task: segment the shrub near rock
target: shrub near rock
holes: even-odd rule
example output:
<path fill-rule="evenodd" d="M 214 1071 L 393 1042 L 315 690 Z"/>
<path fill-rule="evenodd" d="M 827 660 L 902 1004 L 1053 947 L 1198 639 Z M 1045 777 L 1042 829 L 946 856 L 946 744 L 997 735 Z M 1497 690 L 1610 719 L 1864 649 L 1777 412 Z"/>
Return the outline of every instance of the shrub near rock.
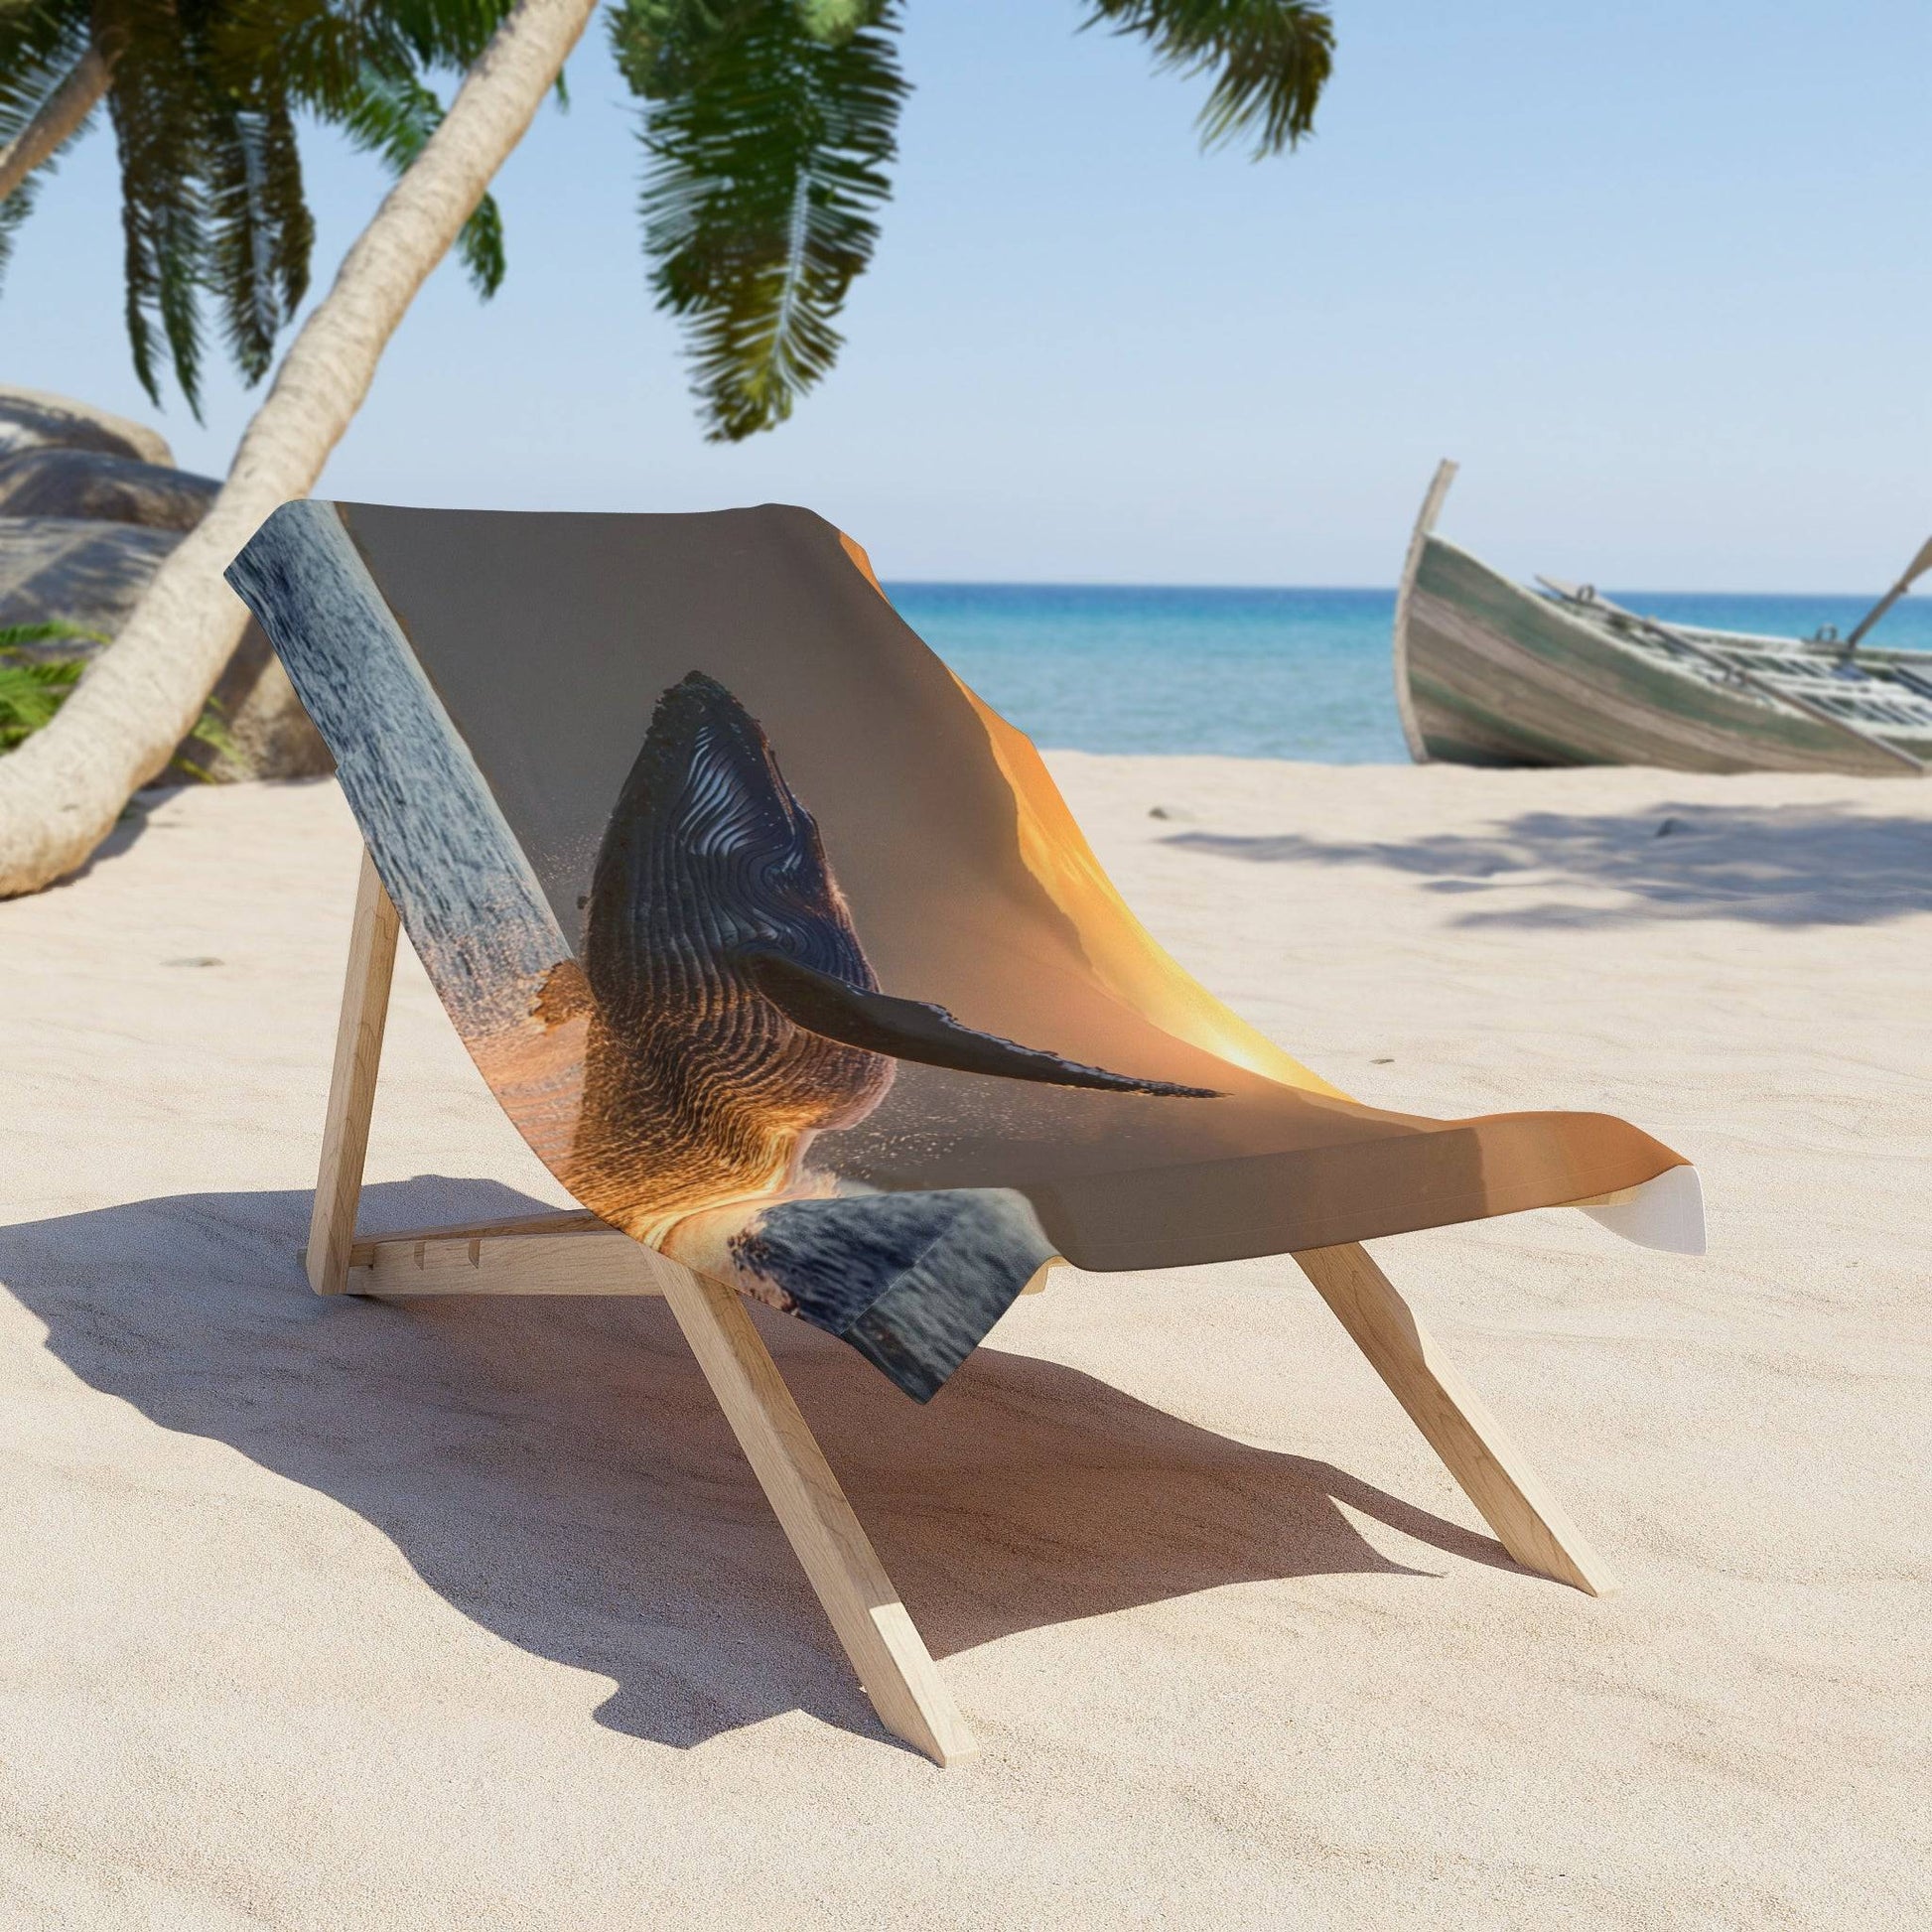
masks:
<path fill-rule="evenodd" d="M 8 657 L 16 667 L 85 661 L 105 646 L 82 632 L 112 639 L 161 562 L 200 520 L 219 487 L 216 482 L 174 468 L 168 444 L 155 432 L 69 398 L 0 385 L 0 631 L 63 625 L 70 629 L 16 642 Z M 211 697 L 219 729 L 193 734 L 180 747 L 169 772 L 224 780 L 313 776 L 332 770 L 332 761 L 259 628 L 251 622 Z M 47 687 L 57 705 L 69 685 Z"/>

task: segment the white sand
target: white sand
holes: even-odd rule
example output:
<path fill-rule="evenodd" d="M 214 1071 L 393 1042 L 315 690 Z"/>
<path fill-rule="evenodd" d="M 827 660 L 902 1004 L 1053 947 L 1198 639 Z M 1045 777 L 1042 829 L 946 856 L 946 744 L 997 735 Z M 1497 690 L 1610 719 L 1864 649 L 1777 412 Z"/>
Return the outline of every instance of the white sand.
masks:
<path fill-rule="evenodd" d="M 1617 1569 L 1625 1589 L 1599 1602 L 1516 1571 L 1288 1262 L 1158 1277 L 1069 1277 L 1021 1307 L 928 1411 L 800 1324 L 763 1324 L 986 1749 L 977 1766 L 943 1773 L 883 1736 L 658 1303 L 320 1304 L 298 1274 L 355 862 L 354 832 L 331 785 L 175 793 L 78 884 L 0 908 L 0 1922 L 9 1927 L 1205 1926 L 1896 1926 L 1932 1919 L 1928 1862 L 1928 1236 L 1932 785 L 1606 772 L 1495 774 L 1062 756 L 1054 763 L 1130 899 L 1209 985 L 1361 1098 L 1446 1114 L 1564 1103 L 1626 1113 L 1701 1165 L 1712 1209 L 1709 1259 L 1658 1257 L 1559 1212 L 1378 1244 L 1379 1255 Z M 404 963 L 377 1112 L 365 1224 L 417 1224 L 558 1198 L 472 1073 L 413 962 Z"/>

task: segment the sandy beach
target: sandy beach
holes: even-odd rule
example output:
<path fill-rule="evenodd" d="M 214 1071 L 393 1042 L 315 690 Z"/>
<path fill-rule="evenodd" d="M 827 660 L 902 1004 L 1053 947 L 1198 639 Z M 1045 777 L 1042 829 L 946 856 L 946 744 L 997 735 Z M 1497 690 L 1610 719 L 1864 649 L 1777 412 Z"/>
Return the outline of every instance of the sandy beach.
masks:
<path fill-rule="evenodd" d="M 356 865 L 357 835 L 331 781 L 152 793 L 80 880 L 0 908 L 0 1923 L 10 1927 L 1154 1926 L 1878 1926 L 1932 1919 L 1928 1464 L 1931 1460 L 1932 787 L 1901 781 L 1313 765 L 1060 754 L 1048 759 L 1124 894 L 1186 967 L 1288 1048 L 1362 1100 L 1442 1116 L 1560 1105 L 1622 1113 L 1698 1163 L 1708 1195 L 1712 1253 L 1695 1261 L 1628 1247 L 1578 1213 L 1545 1212 L 1375 1244 L 1378 1257 L 1625 1583 L 1596 1601 L 1516 1569 L 1287 1259 L 1153 1276 L 1055 1275 L 922 1411 L 827 1337 L 760 1312 L 771 1345 L 984 1746 L 979 1763 L 943 1773 L 882 1732 L 661 1304 L 620 1301 L 322 1303 L 299 1272 Z M 376 1112 L 363 1225 L 422 1225 L 562 1200 L 473 1071 L 414 960 L 401 961 Z"/>

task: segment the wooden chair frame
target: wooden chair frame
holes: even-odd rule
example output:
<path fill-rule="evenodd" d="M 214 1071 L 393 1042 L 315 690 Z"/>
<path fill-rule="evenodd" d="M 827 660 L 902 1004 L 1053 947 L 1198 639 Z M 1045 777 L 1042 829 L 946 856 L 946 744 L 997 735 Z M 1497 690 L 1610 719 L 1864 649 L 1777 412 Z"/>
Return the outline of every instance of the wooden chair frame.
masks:
<path fill-rule="evenodd" d="M 973 1756 L 978 1746 L 738 1294 L 688 1269 L 584 1211 L 356 1238 L 355 1224 L 399 926 L 397 913 L 365 850 L 362 862 L 306 1266 L 314 1292 L 394 1298 L 455 1294 L 658 1295 L 666 1301 L 884 1726 L 944 1766 Z M 1349 1244 L 1300 1252 L 1294 1258 L 1518 1564 L 1596 1595 L 1614 1587 L 1607 1572 L 1362 1246 Z"/>

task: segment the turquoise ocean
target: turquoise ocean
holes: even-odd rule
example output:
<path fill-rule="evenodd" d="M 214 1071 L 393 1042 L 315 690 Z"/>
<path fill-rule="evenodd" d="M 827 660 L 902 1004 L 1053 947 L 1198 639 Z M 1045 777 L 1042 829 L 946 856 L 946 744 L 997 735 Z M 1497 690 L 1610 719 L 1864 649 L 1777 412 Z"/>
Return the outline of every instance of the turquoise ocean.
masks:
<path fill-rule="evenodd" d="M 895 583 L 886 588 L 906 621 L 987 702 L 1044 747 L 1107 753 L 1214 754 L 1343 763 L 1408 761 L 1394 704 L 1391 661 L 1392 590 L 1284 589 Z M 1822 623 L 1849 630 L 1877 595 L 1782 596 L 1611 591 L 1614 601 L 1668 620 L 1777 635 L 1810 636 Z M 1880 624 L 1871 641 L 1932 651 L 1932 598 L 1907 598 Z"/>

